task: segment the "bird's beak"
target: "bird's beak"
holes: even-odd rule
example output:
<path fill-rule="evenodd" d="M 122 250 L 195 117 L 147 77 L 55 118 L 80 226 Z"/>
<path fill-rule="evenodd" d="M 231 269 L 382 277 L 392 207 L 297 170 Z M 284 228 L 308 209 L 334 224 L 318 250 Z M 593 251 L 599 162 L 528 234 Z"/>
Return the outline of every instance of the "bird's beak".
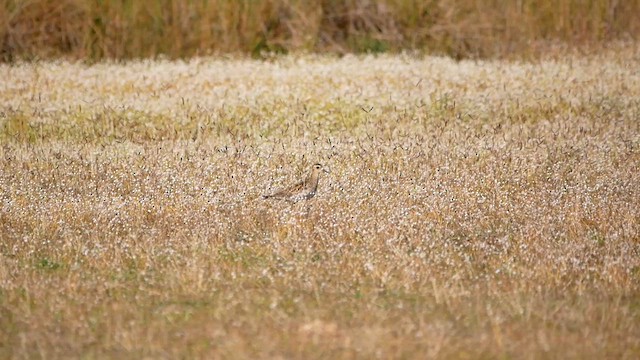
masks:
<path fill-rule="evenodd" d="M 328 173 L 330 173 L 330 170 L 328 169 L 323 169 L 323 172 Z"/>

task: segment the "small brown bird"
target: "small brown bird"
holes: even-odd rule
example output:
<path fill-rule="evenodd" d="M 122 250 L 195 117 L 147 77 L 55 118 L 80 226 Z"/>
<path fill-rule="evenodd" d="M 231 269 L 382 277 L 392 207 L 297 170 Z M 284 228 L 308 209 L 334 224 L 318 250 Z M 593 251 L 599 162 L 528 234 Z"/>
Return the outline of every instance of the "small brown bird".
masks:
<path fill-rule="evenodd" d="M 268 195 L 263 195 L 263 199 L 283 199 L 295 203 L 301 200 L 310 200 L 316 193 L 321 172 L 329 172 L 323 168 L 321 164 L 315 164 L 305 179 L 289 187 L 279 190 L 272 194 Z"/>

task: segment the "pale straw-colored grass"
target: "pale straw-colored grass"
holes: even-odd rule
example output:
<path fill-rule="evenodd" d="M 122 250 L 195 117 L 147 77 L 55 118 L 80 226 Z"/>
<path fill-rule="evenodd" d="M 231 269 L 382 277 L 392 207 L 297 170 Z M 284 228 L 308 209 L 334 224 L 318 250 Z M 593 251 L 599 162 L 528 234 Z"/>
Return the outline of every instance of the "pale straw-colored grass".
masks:
<path fill-rule="evenodd" d="M 380 358 L 399 357 L 636 358 L 640 352 L 640 99 L 640 55 L 634 46 L 612 53 L 531 63 L 454 61 L 444 58 L 401 56 L 324 58 L 311 56 L 287 57 L 268 62 L 201 58 L 185 62 L 147 61 L 118 64 L 39 63 L 0 67 L 0 304 L 0 356 L 20 358 L 116 357 L 189 358 Z M 294 205 L 261 201 L 260 195 L 300 177 L 316 161 L 331 168 L 312 200 Z"/>

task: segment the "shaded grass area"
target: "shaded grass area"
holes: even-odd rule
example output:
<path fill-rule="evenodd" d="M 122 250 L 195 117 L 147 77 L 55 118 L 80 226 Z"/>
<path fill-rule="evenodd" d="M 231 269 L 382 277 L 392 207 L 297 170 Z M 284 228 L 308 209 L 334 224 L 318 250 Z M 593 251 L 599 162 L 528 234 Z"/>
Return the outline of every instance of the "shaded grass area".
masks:
<path fill-rule="evenodd" d="M 66 56 L 86 60 L 143 58 L 163 55 L 174 59 L 208 54 L 239 53 L 262 57 L 294 51 L 377 53 L 414 49 L 432 54 L 445 54 L 459 59 L 468 58 L 506 56 L 535 56 L 558 47 L 605 46 L 611 41 L 637 39 L 640 29 L 635 14 L 640 13 L 640 5 L 634 1 L 584 1 L 574 0 L 552 1 L 483 1 L 469 0 L 441 1 L 389 0 L 383 1 L 285 0 L 235 1 L 222 0 L 194 1 L 171 0 L 148 3 L 126 0 L 104 2 L 69 0 L 58 1 L 42 0 L 25 2 L 5 0 L 0 3 L 0 58 L 5 61 Z"/>
<path fill-rule="evenodd" d="M 546 289 L 511 294 L 511 286 L 486 288 L 482 285 L 468 286 L 469 292 L 453 296 L 437 293 L 451 284 L 435 282 L 424 288 L 404 289 L 374 285 L 330 282 L 332 292 L 309 290 L 304 281 L 263 280 L 256 283 L 256 275 L 244 268 L 244 275 L 232 280 L 205 281 L 199 290 L 178 286 L 165 286 L 174 278 L 168 273 L 126 275 L 130 280 L 119 278 L 95 279 L 100 285 L 75 287 L 76 295 L 49 293 L 41 294 L 59 298 L 54 306 L 32 299 L 27 291 L 22 299 L 8 296 L 5 302 L 7 308 L 32 300 L 18 321 L 15 316 L 3 317 L 3 329 L 14 336 L 5 338 L 12 343 L 20 343 L 21 321 L 39 323 L 30 330 L 36 335 L 52 333 L 58 335 L 48 338 L 34 338 L 26 341 L 41 348 L 30 347 L 12 355 L 65 357 L 76 354 L 107 356 L 198 356 L 209 355 L 239 357 L 281 354 L 296 357 L 339 357 L 388 355 L 393 357 L 430 355 L 435 356 L 493 356 L 497 354 L 517 355 L 523 348 L 534 354 L 559 353 L 569 356 L 591 355 L 602 356 L 631 356 L 639 350 L 632 334 L 637 329 L 638 313 L 632 298 L 638 294 L 603 296 L 599 290 L 587 289 L 578 294 L 573 287 L 562 291 Z M 66 288 L 77 276 L 72 273 L 59 280 L 55 274 L 35 275 L 32 280 Z M 91 304 L 77 301 L 81 296 L 101 298 L 99 302 Z M 580 348 L 572 346 L 581 339 L 597 337 Z M 123 305 L 138 302 L 144 298 L 144 303 L 137 306 Z M 74 280 L 87 285 L 88 280 Z"/>

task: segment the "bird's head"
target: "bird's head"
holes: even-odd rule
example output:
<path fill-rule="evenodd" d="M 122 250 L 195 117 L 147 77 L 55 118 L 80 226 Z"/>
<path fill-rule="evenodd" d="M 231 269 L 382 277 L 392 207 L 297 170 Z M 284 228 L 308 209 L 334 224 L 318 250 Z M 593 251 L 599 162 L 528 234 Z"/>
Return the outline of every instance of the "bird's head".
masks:
<path fill-rule="evenodd" d="M 329 172 L 326 168 L 325 170 L 322 165 L 318 163 L 317 162 L 314 166 L 313 164 L 313 171 L 316 173 L 320 173 L 318 172 L 322 171 L 326 173 L 330 173 Z"/>

